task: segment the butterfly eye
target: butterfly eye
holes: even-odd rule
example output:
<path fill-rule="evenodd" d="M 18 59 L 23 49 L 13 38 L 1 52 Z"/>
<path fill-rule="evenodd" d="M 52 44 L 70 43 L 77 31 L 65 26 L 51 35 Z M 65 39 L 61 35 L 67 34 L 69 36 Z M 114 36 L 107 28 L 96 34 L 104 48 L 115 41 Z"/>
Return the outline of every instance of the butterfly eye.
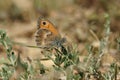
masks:
<path fill-rule="evenodd" d="M 46 22 L 41 23 L 44 25 L 46 25 Z"/>

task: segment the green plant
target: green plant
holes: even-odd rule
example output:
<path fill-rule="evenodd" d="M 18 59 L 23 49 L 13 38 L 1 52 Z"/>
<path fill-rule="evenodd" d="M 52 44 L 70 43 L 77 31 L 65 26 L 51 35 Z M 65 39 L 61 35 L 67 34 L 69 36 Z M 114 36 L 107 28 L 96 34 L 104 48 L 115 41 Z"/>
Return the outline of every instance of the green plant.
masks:
<path fill-rule="evenodd" d="M 84 61 L 79 60 L 82 58 L 80 56 L 82 52 L 78 51 L 78 47 L 77 46 L 59 45 L 59 47 L 51 47 L 51 49 L 49 50 L 43 49 L 44 53 L 43 55 L 48 59 L 40 59 L 33 60 L 29 59 L 28 61 L 24 61 L 21 57 L 19 52 L 18 55 L 15 55 L 14 51 L 11 47 L 15 44 L 24 46 L 28 47 L 37 48 L 41 48 L 41 47 L 26 45 L 24 44 L 11 41 L 4 30 L 0 30 L 0 44 L 3 45 L 4 48 L 6 52 L 7 59 L 3 59 L 6 61 L 1 60 L 0 62 L 2 66 L 0 66 L 1 67 L 0 72 L 0 77 L 4 80 L 8 80 L 13 77 L 15 73 L 18 73 L 20 75 L 16 76 L 16 79 L 23 80 L 37 80 L 42 79 L 42 77 L 50 75 L 50 72 L 52 72 L 52 70 L 56 72 L 56 74 L 61 74 L 64 76 L 57 77 L 57 79 L 61 79 L 64 78 L 67 80 L 87 80 L 91 79 L 100 80 L 117 80 L 119 69 L 120 66 L 115 62 L 114 62 L 108 66 L 106 71 L 107 72 L 103 73 L 99 70 L 103 67 L 102 64 L 102 60 L 104 55 L 109 53 L 109 45 L 110 27 L 110 16 L 107 14 L 105 14 L 105 19 L 106 19 L 104 31 L 104 36 L 99 40 L 100 39 L 96 40 L 99 41 L 100 45 L 98 46 L 96 51 L 95 52 L 92 45 L 87 45 L 86 49 L 88 53 L 83 60 Z M 52 60 L 54 64 L 53 65 L 52 69 L 49 69 L 40 62 L 43 60 Z M 117 49 L 119 52 L 120 48 L 120 44 L 119 46 L 120 40 L 119 38 L 117 38 L 118 49 Z M 98 36 L 94 33 L 93 33 L 96 38 Z M 59 42 L 55 42 L 55 44 L 59 44 Z M 33 65 L 37 65 L 37 69 L 35 66 Z M 49 79 L 53 79 L 55 78 L 51 78 Z M 56 75 L 52 76 L 53 77 Z M 95 55 L 96 54 L 98 55 Z M 56 80 L 56 78 L 55 79 Z"/>

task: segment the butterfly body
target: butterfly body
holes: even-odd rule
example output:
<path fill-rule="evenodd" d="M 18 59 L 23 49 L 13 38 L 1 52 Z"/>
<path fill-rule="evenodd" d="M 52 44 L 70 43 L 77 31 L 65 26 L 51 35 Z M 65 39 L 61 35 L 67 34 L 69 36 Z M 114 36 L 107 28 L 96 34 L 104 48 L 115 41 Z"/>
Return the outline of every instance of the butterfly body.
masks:
<path fill-rule="evenodd" d="M 35 41 L 36 41 L 37 46 L 42 46 L 46 47 L 55 46 L 60 46 L 64 41 L 64 39 L 62 39 L 59 33 L 55 27 L 49 20 L 42 18 L 41 17 L 38 21 L 38 23 L 37 28 L 38 26 L 36 33 L 35 37 L 36 37 Z"/>

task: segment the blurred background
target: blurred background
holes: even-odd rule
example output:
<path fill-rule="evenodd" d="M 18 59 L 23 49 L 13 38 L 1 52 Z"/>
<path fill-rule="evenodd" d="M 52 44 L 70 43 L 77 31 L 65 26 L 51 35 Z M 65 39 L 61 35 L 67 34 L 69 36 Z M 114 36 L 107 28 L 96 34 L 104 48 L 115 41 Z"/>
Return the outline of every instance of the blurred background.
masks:
<path fill-rule="evenodd" d="M 120 34 L 120 0 L 95 0 L 0 0 L 0 29 L 5 29 L 7 33 L 7 34 L 11 39 L 12 40 L 30 45 L 35 45 L 34 38 L 34 34 L 37 28 L 37 21 L 38 17 L 43 16 L 47 18 L 54 24 L 55 24 L 59 31 L 62 36 L 67 38 L 68 41 L 73 43 L 74 44 L 78 44 L 79 48 L 80 51 L 84 50 L 86 44 L 91 44 L 95 42 L 97 40 L 91 35 L 90 30 L 91 30 L 94 32 L 99 40 L 104 36 L 104 29 L 105 19 L 104 14 L 107 13 L 111 16 L 110 17 L 111 23 L 110 22 L 111 28 L 111 32 L 110 41 L 114 41 L 111 44 L 112 48 L 111 46 L 112 49 L 116 48 L 116 45 L 114 40 L 116 36 L 114 36 Z M 13 50 L 20 51 L 22 52 L 20 53 L 25 53 L 24 55 L 30 56 L 35 57 L 32 55 L 38 55 L 40 53 L 36 51 L 39 49 L 35 49 L 18 46 L 14 46 L 15 49 Z M 82 52 L 85 53 L 85 52 L 86 51 Z M 38 54 L 34 54 L 37 53 L 39 53 Z M 2 47 L 1 50 L 2 52 Z"/>

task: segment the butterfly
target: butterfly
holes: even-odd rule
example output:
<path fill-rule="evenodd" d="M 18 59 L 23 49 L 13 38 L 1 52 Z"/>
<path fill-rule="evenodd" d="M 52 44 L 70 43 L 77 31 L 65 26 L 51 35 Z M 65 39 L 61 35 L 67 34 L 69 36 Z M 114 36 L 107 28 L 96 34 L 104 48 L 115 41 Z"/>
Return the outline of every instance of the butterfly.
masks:
<path fill-rule="evenodd" d="M 41 17 L 40 16 L 37 22 L 37 30 L 35 36 L 35 41 L 38 47 L 39 46 L 42 48 L 59 47 L 60 47 L 64 44 L 62 43 L 65 43 L 66 39 L 61 37 L 61 36 L 57 29 L 54 25 L 55 24 L 51 24 L 53 23 L 48 20 L 48 19 Z"/>

